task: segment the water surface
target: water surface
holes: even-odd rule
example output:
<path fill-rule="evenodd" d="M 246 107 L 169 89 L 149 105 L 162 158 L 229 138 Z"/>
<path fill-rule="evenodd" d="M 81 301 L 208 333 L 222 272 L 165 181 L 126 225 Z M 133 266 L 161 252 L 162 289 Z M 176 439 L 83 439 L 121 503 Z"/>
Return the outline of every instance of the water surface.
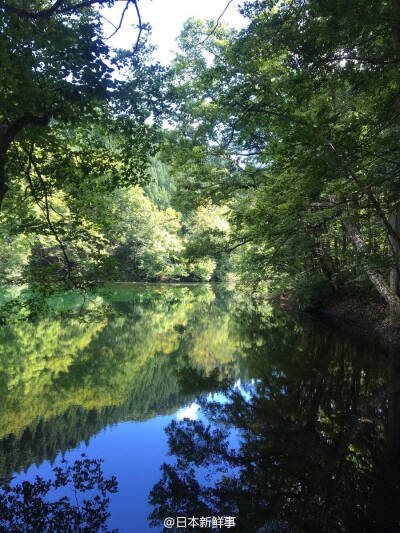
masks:
<path fill-rule="evenodd" d="M 125 284 L 112 286 L 96 295 L 91 312 L 71 318 L 46 318 L 34 323 L 18 323 L 0 328 L 0 476 L 13 507 L 0 501 L 0 523 L 3 527 L 18 511 L 23 518 L 13 530 L 34 532 L 26 524 L 35 513 L 48 514 L 47 527 L 52 523 L 53 531 L 68 531 L 57 513 L 57 507 L 47 505 L 65 496 L 71 506 L 63 512 L 85 527 L 84 498 L 102 500 L 92 512 L 91 530 L 101 530 L 101 522 L 122 532 L 162 531 L 165 516 L 236 516 L 236 527 L 228 530 L 255 532 L 265 524 L 280 524 L 281 531 L 399 531 L 399 381 L 397 360 L 317 319 L 297 321 L 265 304 L 257 306 L 238 293 L 228 291 L 221 286 L 199 285 L 186 286 Z M 56 487 L 34 493 L 35 476 L 58 481 Z M 67 477 L 55 472 L 53 467 L 73 468 Z M 70 297 L 57 303 L 61 307 L 74 308 Z M 89 490 L 76 493 L 73 484 L 82 488 L 85 481 Z M 16 495 L 25 480 L 32 484 Z M 207 531 L 205 527 L 189 527 L 191 531 Z M 104 483 L 114 477 L 118 487 Z"/>

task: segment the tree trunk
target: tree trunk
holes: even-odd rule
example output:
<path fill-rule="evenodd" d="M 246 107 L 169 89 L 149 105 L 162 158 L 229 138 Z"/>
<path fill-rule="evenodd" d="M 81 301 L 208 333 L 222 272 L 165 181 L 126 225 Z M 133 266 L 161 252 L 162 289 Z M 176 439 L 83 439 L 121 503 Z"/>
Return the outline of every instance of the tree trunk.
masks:
<path fill-rule="evenodd" d="M 7 153 L 10 146 L 20 132 L 27 126 L 35 126 L 44 127 L 49 124 L 50 117 L 46 115 L 41 117 L 35 116 L 29 113 L 27 113 L 9 124 L 0 124 L 0 209 L 5 195 L 8 189 L 6 171 Z"/>
<path fill-rule="evenodd" d="M 2 203 L 5 195 L 8 189 L 6 182 L 5 163 L 5 158 L 0 157 L 0 208 L 1 210 Z"/>
<path fill-rule="evenodd" d="M 400 278 L 399 274 L 400 264 L 400 247 L 397 241 L 390 236 L 391 251 L 393 262 L 390 274 L 390 286 L 393 292 L 400 296 Z M 400 236 L 400 208 L 390 215 L 389 221 L 395 232 Z"/>
<path fill-rule="evenodd" d="M 378 291 L 388 304 L 390 309 L 391 315 L 392 325 L 400 325 L 400 297 L 387 283 L 383 276 L 373 268 L 368 268 L 366 272 L 370 280 Z M 366 243 L 357 227 L 352 223 L 347 221 L 343 221 L 343 225 L 351 240 L 356 251 L 360 255 L 366 255 L 367 249 Z"/>

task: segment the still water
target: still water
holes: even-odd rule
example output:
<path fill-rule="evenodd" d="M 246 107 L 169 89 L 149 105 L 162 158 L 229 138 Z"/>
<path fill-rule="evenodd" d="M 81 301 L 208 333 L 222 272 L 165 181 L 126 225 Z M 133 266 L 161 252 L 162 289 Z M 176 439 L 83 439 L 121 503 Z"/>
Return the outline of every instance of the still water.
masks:
<path fill-rule="evenodd" d="M 144 533 L 148 531 L 333 532 L 399 532 L 400 387 L 398 354 L 386 354 L 318 319 L 295 321 L 286 312 L 273 310 L 267 303 L 257 304 L 220 286 L 202 285 L 189 286 L 124 284 L 106 288 L 89 301 L 89 312 L 0 327 L 0 531 L 112 531 Z M 196 517 L 187 528 L 164 529 L 164 518 Z M 64 298 L 57 301 L 58 308 L 73 309 L 76 302 Z M 222 517 L 212 530 L 208 517 Z"/>

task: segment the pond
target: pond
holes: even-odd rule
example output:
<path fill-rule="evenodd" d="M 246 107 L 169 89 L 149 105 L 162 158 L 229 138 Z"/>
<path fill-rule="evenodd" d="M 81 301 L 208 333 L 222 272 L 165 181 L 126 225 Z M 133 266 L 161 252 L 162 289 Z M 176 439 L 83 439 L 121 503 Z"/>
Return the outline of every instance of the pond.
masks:
<path fill-rule="evenodd" d="M 399 531 L 400 409 L 399 361 L 395 354 L 388 354 L 320 319 L 294 320 L 286 311 L 250 301 L 246 296 L 217 285 L 119 284 L 100 291 L 90 303 L 90 312 L 5 325 L 0 328 L 0 531 L 117 531 L 124 532 L 171 531 L 294 531 L 316 532 Z M 75 302 L 61 299 L 57 305 L 72 308 Z M 163 527 L 167 516 L 172 520 L 173 528 Z"/>

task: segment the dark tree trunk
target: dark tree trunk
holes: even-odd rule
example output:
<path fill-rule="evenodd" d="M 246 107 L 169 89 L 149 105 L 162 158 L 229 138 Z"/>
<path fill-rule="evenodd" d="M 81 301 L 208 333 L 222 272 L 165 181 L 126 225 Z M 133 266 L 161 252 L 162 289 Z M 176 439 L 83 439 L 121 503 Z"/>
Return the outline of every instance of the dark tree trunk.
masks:
<path fill-rule="evenodd" d="M 5 158 L 0 157 L 0 211 L 1 209 L 3 200 L 6 193 L 8 189 L 6 182 L 5 162 Z"/>
<path fill-rule="evenodd" d="M 7 154 L 11 144 L 25 127 L 30 126 L 36 126 L 43 127 L 48 125 L 50 118 L 47 114 L 40 117 L 27 113 L 9 124 L 1 124 L 0 137 L 0 210 L 5 195 L 8 191 L 6 170 Z"/>
<path fill-rule="evenodd" d="M 393 291 L 384 278 L 379 272 L 372 268 L 368 268 L 366 272 L 370 280 L 378 291 L 388 304 L 391 312 L 392 324 L 396 326 L 400 324 L 400 298 L 397 293 Z M 350 238 L 357 253 L 361 255 L 366 255 L 366 244 L 360 232 L 354 223 L 343 221 L 343 224 Z"/>
<path fill-rule="evenodd" d="M 400 277 L 399 273 L 400 267 L 400 247 L 398 242 L 390 236 L 391 252 L 393 260 L 393 265 L 391 269 L 390 276 L 390 286 L 393 291 L 400 297 Z M 391 215 L 389 220 L 391 225 L 396 233 L 400 236 L 400 207 Z"/>

